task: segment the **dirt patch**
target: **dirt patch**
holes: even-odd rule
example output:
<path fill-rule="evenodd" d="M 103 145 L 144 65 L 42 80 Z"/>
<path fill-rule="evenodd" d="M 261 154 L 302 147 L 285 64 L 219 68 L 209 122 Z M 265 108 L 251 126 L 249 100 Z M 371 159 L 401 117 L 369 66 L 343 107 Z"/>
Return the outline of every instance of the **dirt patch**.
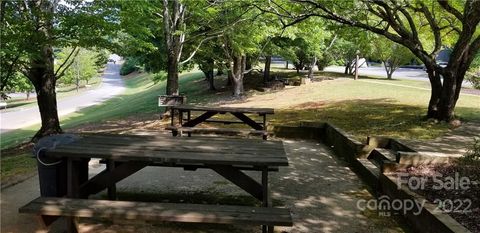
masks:
<path fill-rule="evenodd" d="M 81 125 L 68 130 L 67 133 L 117 133 L 121 134 L 138 131 L 163 130 L 169 123 L 168 119 L 160 119 L 160 114 L 149 114 L 147 115 L 137 115 L 124 118 L 121 119 L 109 120 L 103 122 L 95 123 L 90 123 Z"/>
<path fill-rule="evenodd" d="M 435 204 L 438 210 L 448 214 L 471 231 L 474 232 L 480 232 L 480 164 L 455 163 L 447 165 L 426 165 L 404 169 L 397 171 L 396 176 L 406 182 L 410 181 L 412 185 L 408 185 L 410 189 L 424 196 L 429 201 Z M 417 186 L 418 180 L 425 180 L 422 186 Z"/>
<path fill-rule="evenodd" d="M 297 105 L 292 108 L 299 109 L 314 109 L 324 107 L 326 104 L 326 102 L 322 101 L 319 101 L 315 102 L 308 102 Z"/>

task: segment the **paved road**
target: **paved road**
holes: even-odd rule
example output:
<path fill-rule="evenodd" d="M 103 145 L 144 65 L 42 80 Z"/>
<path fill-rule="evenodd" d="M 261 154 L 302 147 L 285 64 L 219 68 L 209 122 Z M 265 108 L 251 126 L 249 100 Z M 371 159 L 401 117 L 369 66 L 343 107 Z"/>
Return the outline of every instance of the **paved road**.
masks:
<path fill-rule="evenodd" d="M 120 65 L 118 61 L 116 64 L 108 63 L 105 72 L 104 72 L 101 86 L 95 89 L 87 91 L 81 94 L 64 98 L 58 100 L 58 112 L 60 117 L 76 111 L 85 107 L 97 104 L 123 92 L 125 88 L 122 80 L 119 74 Z M 0 115 L 1 124 L 0 127 L 0 132 L 3 133 L 13 130 L 36 124 L 41 122 L 38 106 L 23 108 L 19 107 L 18 110 L 5 112 L 3 110 Z"/>
<path fill-rule="evenodd" d="M 424 81 L 428 82 L 428 77 L 426 72 L 422 69 L 402 68 L 398 68 L 393 74 L 393 78 L 400 79 L 416 80 L 420 81 Z M 382 67 L 368 67 L 364 68 L 359 68 L 359 75 L 371 75 L 385 77 L 386 79 L 386 70 Z M 342 73 L 344 72 L 344 66 L 330 66 L 325 68 L 325 71 L 335 72 Z M 472 85 L 468 82 L 465 81 L 462 83 L 462 87 L 472 87 Z"/>

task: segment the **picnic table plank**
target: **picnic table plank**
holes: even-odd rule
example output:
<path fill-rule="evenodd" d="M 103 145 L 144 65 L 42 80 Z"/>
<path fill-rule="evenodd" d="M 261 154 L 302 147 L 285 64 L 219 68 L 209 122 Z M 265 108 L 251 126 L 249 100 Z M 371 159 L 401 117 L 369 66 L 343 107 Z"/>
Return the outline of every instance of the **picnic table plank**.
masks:
<path fill-rule="evenodd" d="M 180 151 L 187 151 L 191 150 L 198 151 L 207 151 L 214 150 L 227 152 L 233 150 L 256 152 L 254 151 L 260 151 L 271 154 L 276 153 L 281 153 L 284 149 L 281 141 L 265 141 L 246 139 L 231 140 L 212 137 L 184 138 L 166 137 L 168 136 L 158 137 L 152 137 L 146 136 L 138 137 L 124 136 L 120 137 L 116 136 L 108 137 L 110 136 L 102 137 L 85 135 L 81 137 L 79 140 L 67 145 L 58 146 L 58 148 L 62 148 L 62 146 L 87 144 L 88 145 L 113 146 L 125 148 L 144 147 L 154 147 L 159 150 Z"/>
<path fill-rule="evenodd" d="M 289 210 L 282 208 L 269 208 L 242 206 L 191 204 L 165 203 L 118 201 L 103 200 L 55 198 L 40 197 L 27 204 L 19 209 L 19 213 L 34 213 L 42 215 L 80 217 L 88 218 L 92 217 L 110 219 L 144 220 L 151 221 L 186 222 L 207 223 L 261 225 L 264 224 L 280 226 L 292 226 L 292 218 Z"/>
<path fill-rule="evenodd" d="M 221 112 L 219 113 L 232 112 L 247 113 L 256 114 L 274 114 L 274 109 L 272 108 L 259 108 L 237 107 L 222 107 L 204 106 L 200 106 L 183 104 L 181 105 L 173 106 L 174 109 L 181 110 L 200 111 Z"/>
<path fill-rule="evenodd" d="M 268 141 L 267 143 L 258 143 L 258 140 L 234 140 L 226 141 L 210 140 L 210 138 L 195 138 L 195 140 L 183 140 L 171 137 L 155 138 L 153 141 L 147 138 L 143 138 L 134 139 L 117 137 L 107 138 L 87 137 L 82 138 L 75 142 L 65 145 L 56 146 L 57 148 L 80 147 L 88 148 L 92 147 L 101 148 L 119 148 L 123 150 L 148 149 L 152 151 L 169 151 L 188 152 L 209 153 L 214 152 L 218 153 L 231 154 L 237 153 L 244 154 L 261 154 L 265 156 L 273 154 L 283 154 L 284 150 L 281 142 L 277 141 L 277 142 Z"/>
<path fill-rule="evenodd" d="M 124 152 L 117 150 L 91 149 L 87 150 L 83 148 L 73 148 L 71 149 L 58 149 L 46 152 L 47 157 L 48 156 L 59 158 L 65 157 L 78 158 L 88 158 L 111 159 L 117 161 L 142 161 L 155 163 L 176 164 L 194 163 L 205 164 L 236 165 L 265 166 L 288 166 L 288 161 L 286 158 L 278 157 L 264 157 L 258 158 L 258 156 L 228 156 L 230 155 L 221 156 L 216 153 L 208 153 L 196 154 L 194 158 L 193 153 L 180 155 L 178 152 L 167 152 L 157 153 L 136 151 Z"/>
<path fill-rule="evenodd" d="M 45 155 L 53 157 L 90 158 L 112 159 L 118 161 L 138 161 L 164 163 L 187 163 L 210 164 L 263 166 L 288 166 L 288 161 L 283 147 L 282 142 L 251 140 L 211 140 L 211 137 L 206 138 L 184 139 L 180 138 L 168 137 L 130 136 L 118 136 L 109 137 L 107 136 L 83 136 L 79 140 L 69 144 L 57 146 L 55 149 L 47 150 Z"/>

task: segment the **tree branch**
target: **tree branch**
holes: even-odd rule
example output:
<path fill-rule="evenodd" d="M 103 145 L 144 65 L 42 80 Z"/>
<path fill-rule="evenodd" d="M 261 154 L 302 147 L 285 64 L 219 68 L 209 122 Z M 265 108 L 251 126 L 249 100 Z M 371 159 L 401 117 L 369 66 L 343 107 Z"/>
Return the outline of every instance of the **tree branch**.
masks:
<path fill-rule="evenodd" d="M 434 56 L 439 52 L 441 48 L 442 42 L 440 31 L 440 29 L 432 14 L 428 8 L 427 8 L 423 2 L 421 2 L 420 5 L 421 6 L 419 10 L 424 14 L 429 24 L 433 34 L 435 43 L 433 51 L 430 53 L 433 57 Z"/>
<path fill-rule="evenodd" d="M 74 59 L 70 59 L 69 63 L 67 63 L 67 59 L 62 65 L 62 67 L 65 63 L 66 64 L 68 65 L 66 65 L 64 68 L 57 76 L 58 69 L 57 72 L 56 71 L 55 76 L 57 80 L 61 78 L 69 67 L 72 65 L 75 60 Z M 76 50 L 74 57 L 76 57 L 80 50 L 79 48 L 78 50 Z"/>
<path fill-rule="evenodd" d="M 77 53 L 78 55 L 77 46 L 75 46 L 67 57 L 65 61 L 59 66 L 54 75 L 55 75 L 56 77 L 59 72 L 67 62 L 69 62 L 70 59 L 73 54 L 76 53 L 75 55 L 75 57 Z M 67 68 L 66 66 L 65 69 Z"/>
<path fill-rule="evenodd" d="M 179 62 L 179 65 L 181 65 L 187 62 L 192 59 L 203 43 L 208 40 L 222 36 L 222 34 L 219 35 L 211 36 L 203 39 L 201 40 L 195 49 L 190 55 L 188 58 L 183 61 Z"/>
<path fill-rule="evenodd" d="M 463 21 L 463 17 L 462 13 L 453 7 L 448 3 L 448 0 L 437 0 L 440 6 L 448 12 L 455 16 L 458 20 Z"/>

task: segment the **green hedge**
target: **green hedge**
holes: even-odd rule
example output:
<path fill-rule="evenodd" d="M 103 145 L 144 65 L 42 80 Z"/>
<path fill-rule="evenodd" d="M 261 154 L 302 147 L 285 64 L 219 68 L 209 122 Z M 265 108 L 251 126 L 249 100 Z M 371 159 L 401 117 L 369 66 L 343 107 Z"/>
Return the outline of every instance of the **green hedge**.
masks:
<path fill-rule="evenodd" d="M 120 70 L 120 75 L 127 75 L 133 72 L 138 70 L 139 68 L 137 65 L 137 60 L 132 58 L 127 58 L 123 64 Z"/>

